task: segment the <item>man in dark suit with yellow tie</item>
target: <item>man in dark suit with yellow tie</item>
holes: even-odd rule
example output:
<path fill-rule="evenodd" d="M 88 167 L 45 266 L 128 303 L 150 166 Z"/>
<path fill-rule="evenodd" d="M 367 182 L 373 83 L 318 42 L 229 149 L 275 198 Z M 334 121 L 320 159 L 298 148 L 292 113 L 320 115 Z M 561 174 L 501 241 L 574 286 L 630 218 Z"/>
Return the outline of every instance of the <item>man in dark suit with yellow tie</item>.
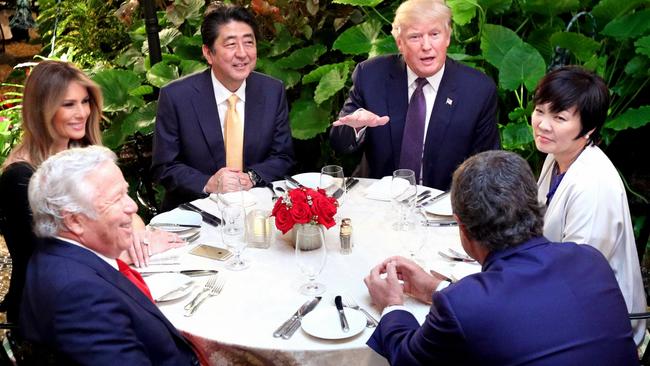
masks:
<path fill-rule="evenodd" d="M 221 5 L 207 10 L 201 29 L 204 56 L 210 65 L 210 69 L 173 82 L 161 89 L 155 127 L 152 169 L 154 177 L 166 188 L 163 210 L 171 209 L 184 202 L 190 201 L 221 190 L 249 189 L 254 186 L 268 183 L 284 176 L 293 165 L 293 148 L 288 119 L 288 110 L 284 86 L 280 81 L 254 71 L 257 59 L 256 40 L 257 27 L 252 16 L 244 7 Z"/>
<path fill-rule="evenodd" d="M 401 54 L 375 57 L 359 64 L 353 74 L 353 86 L 341 112 L 330 133 L 330 141 L 336 152 L 349 153 L 363 148 L 368 166 L 368 175 L 373 178 L 391 175 L 394 169 L 405 168 L 414 170 L 420 184 L 444 190 L 448 189 L 454 169 L 466 158 L 480 151 L 500 148 L 499 135 L 496 122 L 497 94 L 495 85 L 487 76 L 478 71 L 449 59 L 447 55 L 451 32 L 451 11 L 442 0 L 411 0 L 403 2 L 396 12 L 392 32 Z"/>

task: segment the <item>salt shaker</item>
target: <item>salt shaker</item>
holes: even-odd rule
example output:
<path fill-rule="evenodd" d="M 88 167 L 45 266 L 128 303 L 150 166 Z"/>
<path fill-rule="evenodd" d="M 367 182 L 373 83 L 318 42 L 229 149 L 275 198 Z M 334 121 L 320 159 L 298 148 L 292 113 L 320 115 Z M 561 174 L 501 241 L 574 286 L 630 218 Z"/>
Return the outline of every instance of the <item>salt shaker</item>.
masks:
<path fill-rule="evenodd" d="M 341 253 L 346 255 L 351 253 L 352 249 L 352 227 L 350 218 L 342 218 L 340 228 L 340 233 Z"/>

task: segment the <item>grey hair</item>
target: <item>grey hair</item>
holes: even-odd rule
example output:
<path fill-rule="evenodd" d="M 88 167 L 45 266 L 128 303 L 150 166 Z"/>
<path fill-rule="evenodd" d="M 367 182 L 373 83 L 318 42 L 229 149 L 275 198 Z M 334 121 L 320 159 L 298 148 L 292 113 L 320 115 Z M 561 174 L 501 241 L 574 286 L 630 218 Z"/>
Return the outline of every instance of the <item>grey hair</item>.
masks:
<path fill-rule="evenodd" d="M 414 23 L 419 22 L 428 23 L 436 21 L 442 21 L 447 31 L 451 32 L 451 10 L 446 4 L 444 0 L 406 0 L 396 10 L 391 33 L 395 39 L 399 37 L 403 28 L 405 28 Z"/>
<path fill-rule="evenodd" d="M 532 238 L 542 235 L 544 209 L 537 200 L 537 186 L 532 172 L 527 162 L 516 153 L 495 150 L 480 153 L 469 158 L 454 172 L 452 181 L 451 200 L 453 211 L 465 227 L 470 238 L 479 242 L 490 251 L 499 250 L 516 246 Z"/>
<path fill-rule="evenodd" d="M 28 194 L 29 201 L 33 216 L 34 232 L 38 237 L 52 237 L 64 230 L 63 221 L 64 214 L 83 214 L 90 218 L 97 218 L 97 213 L 92 201 L 95 195 L 94 188 L 87 181 L 87 176 L 103 163 L 116 161 L 116 156 L 109 148 L 98 146 L 90 146 L 83 148 L 71 148 L 58 153 L 50 157 L 36 170 L 29 183 Z"/>

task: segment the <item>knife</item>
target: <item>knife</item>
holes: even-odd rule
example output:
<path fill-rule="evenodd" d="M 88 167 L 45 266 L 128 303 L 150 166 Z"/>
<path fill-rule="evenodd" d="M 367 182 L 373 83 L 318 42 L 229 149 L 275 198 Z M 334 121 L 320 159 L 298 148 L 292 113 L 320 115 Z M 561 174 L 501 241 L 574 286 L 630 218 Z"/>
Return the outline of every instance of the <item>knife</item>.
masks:
<path fill-rule="evenodd" d="M 295 332 L 300 325 L 302 317 L 314 309 L 321 299 L 322 297 L 318 296 L 304 303 L 289 320 L 288 320 L 279 328 L 274 333 L 274 337 L 281 337 L 284 339 L 289 339 Z"/>
<path fill-rule="evenodd" d="M 298 187 L 305 187 L 302 184 L 292 177 L 285 174 L 284 179 L 287 181 Z"/>
<path fill-rule="evenodd" d="M 436 202 L 440 200 L 446 196 L 449 192 L 450 191 L 445 191 L 441 193 L 430 198 L 425 198 L 418 201 L 417 204 L 419 206 L 423 206 L 431 204 Z"/>
<path fill-rule="evenodd" d="M 338 311 L 341 327 L 344 333 L 349 331 L 349 327 L 347 319 L 345 315 L 341 297 L 342 296 L 338 295 L 335 298 L 335 304 Z"/>
<path fill-rule="evenodd" d="M 221 225 L 222 221 L 217 217 L 199 208 L 191 203 L 187 202 L 180 205 L 179 204 L 179 208 L 199 213 L 202 217 L 203 221 L 213 226 L 217 226 Z"/>
<path fill-rule="evenodd" d="M 354 178 L 350 178 L 346 185 L 346 191 L 348 191 L 355 185 L 359 182 L 359 179 Z"/>
<path fill-rule="evenodd" d="M 173 289 L 162 295 L 155 298 L 156 303 L 157 302 L 164 301 L 171 298 L 175 295 L 186 290 L 191 286 L 192 286 L 194 282 L 195 281 L 191 280 L 186 283 L 185 283 L 178 287 Z"/>
<path fill-rule="evenodd" d="M 147 271 L 139 273 L 143 277 L 149 276 L 154 274 L 165 273 L 178 273 L 193 277 L 205 276 L 215 274 L 219 272 L 216 270 L 184 270 L 178 271 L 164 270 L 159 271 Z"/>
<path fill-rule="evenodd" d="M 200 225 L 187 224 L 169 223 L 149 223 L 149 227 L 150 226 L 161 228 L 167 227 L 178 228 L 199 228 L 202 226 Z"/>
<path fill-rule="evenodd" d="M 455 221 L 451 221 L 429 220 L 422 220 L 420 225 L 427 227 L 447 227 L 456 226 L 459 224 Z"/>

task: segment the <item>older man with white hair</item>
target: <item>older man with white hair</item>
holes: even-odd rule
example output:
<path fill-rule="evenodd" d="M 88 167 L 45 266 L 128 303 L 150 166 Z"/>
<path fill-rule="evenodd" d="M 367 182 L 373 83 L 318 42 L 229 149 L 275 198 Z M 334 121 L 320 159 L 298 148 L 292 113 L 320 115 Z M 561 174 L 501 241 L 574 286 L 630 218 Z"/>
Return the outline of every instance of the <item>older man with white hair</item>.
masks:
<path fill-rule="evenodd" d="M 34 230 L 36 235 L 44 238 L 42 245 L 37 248 L 29 261 L 20 315 L 20 329 L 25 339 L 55 352 L 58 356 L 76 364 L 93 365 L 113 365 L 116 361 L 128 365 L 196 365 L 198 361 L 192 347 L 156 307 L 146 285 L 140 276 L 116 257 L 131 245 L 132 237 L 131 217 L 137 209 L 135 202 L 127 195 L 128 185 L 115 162 L 116 156 L 106 147 L 94 146 L 67 150 L 54 155 L 44 162 L 33 175 L 29 187 L 29 199 L 34 219 Z"/>

